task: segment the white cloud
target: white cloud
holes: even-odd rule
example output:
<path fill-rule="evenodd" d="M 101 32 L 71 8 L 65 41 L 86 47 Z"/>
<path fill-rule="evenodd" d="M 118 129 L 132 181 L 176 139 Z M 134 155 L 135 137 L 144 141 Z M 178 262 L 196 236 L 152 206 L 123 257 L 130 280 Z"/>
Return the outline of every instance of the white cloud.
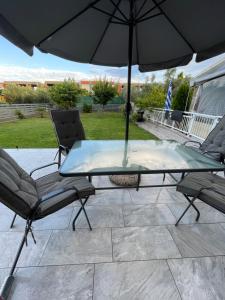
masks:
<path fill-rule="evenodd" d="M 127 67 L 119 68 L 105 67 L 101 66 L 89 65 L 88 67 L 88 71 L 84 72 L 62 70 L 58 70 L 46 68 L 27 68 L 19 66 L 6 66 L 0 65 L 0 82 L 5 81 L 21 80 L 28 81 L 37 81 L 42 82 L 50 80 L 57 80 L 61 81 L 67 78 L 71 78 L 77 81 L 84 79 L 88 79 L 93 80 L 104 76 L 111 80 L 123 82 L 127 81 Z M 195 63 L 193 59 L 187 66 L 183 67 L 177 68 L 177 72 L 183 72 L 193 77 L 207 68 L 211 66 L 220 60 L 225 58 L 225 54 L 205 61 L 201 63 Z M 147 77 L 151 77 L 153 72 L 156 76 L 156 81 L 163 81 L 163 77 L 164 71 L 152 72 L 144 73 L 140 73 L 136 65 L 132 70 L 132 82 L 144 82 Z"/>
<path fill-rule="evenodd" d="M 22 80 L 27 81 L 38 81 L 42 82 L 50 80 L 63 80 L 66 78 L 70 78 L 79 81 L 79 80 L 88 78 L 89 79 L 94 79 L 94 77 L 95 76 L 80 72 L 69 71 L 63 70 L 58 70 L 43 68 L 27 68 L 16 66 L 0 66 L 0 81 Z"/>

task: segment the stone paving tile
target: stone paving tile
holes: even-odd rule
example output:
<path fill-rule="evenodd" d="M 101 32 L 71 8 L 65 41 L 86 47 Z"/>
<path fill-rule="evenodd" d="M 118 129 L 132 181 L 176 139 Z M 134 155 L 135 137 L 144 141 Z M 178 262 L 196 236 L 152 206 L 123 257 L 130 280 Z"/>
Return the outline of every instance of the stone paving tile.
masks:
<path fill-rule="evenodd" d="M 220 223 L 220 225 L 225 231 L 225 223 Z"/>
<path fill-rule="evenodd" d="M 0 269 L 0 288 L 2 286 L 7 276 L 8 277 L 9 276 L 10 268 L 2 268 L 4 269 Z M 16 270 L 15 271 L 16 273 Z"/>
<path fill-rule="evenodd" d="M 198 221 L 198 223 L 214 223 L 225 222 L 225 215 L 221 213 L 217 210 L 203 203 L 196 203 L 196 206 L 199 210 L 201 215 Z M 177 221 L 179 218 L 188 205 L 188 201 L 186 204 L 179 203 L 173 204 L 168 204 L 168 206 L 173 214 L 176 218 Z M 190 208 L 184 216 L 180 222 L 180 224 L 187 224 L 196 223 L 195 219 L 196 219 L 197 214 L 194 208 L 190 207 Z"/>
<path fill-rule="evenodd" d="M 42 219 L 36 221 L 32 223 L 33 230 L 56 230 L 61 229 L 61 230 L 70 228 L 69 227 L 69 226 L 73 211 L 73 207 L 72 206 L 68 206 Z M 17 215 L 13 228 L 10 230 L 15 231 L 24 231 L 25 225 L 25 220 L 18 216 Z"/>
<path fill-rule="evenodd" d="M 62 230 L 58 231 L 54 231 L 50 239 L 43 256 L 42 257 L 40 265 L 52 265 L 75 264 L 90 263 L 107 262 L 111 262 L 112 260 L 111 229 L 106 228 L 102 229 L 94 229 L 91 231 L 88 229 L 78 229 L 74 232 L 70 231 L 64 231 Z"/>
<path fill-rule="evenodd" d="M 167 188 L 147 188 L 145 189 L 141 189 L 138 191 L 132 190 L 128 191 L 130 192 L 132 204 L 136 204 L 145 205 L 154 203 L 155 204 L 165 204 L 169 203 L 186 202 L 185 198 L 181 196 L 177 192 L 177 196 L 174 188 L 169 189 Z"/>
<path fill-rule="evenodd" d="M 216 255 L 225 255 L 225 229 L 219 224 L 197 224 L 193 225 L 180 225 L 176 227 L 171 225 L 168 228 L 176 244 L 179 249 L 182 256 L 185 257 L 213 256 Z"/>
<path fill-rule="evenodd" d="M 124 227 L 124 222 L 123 218 L 122 207 L 120 206 L 106 206 L 100 205 L 102 206 L 87 206 L 86 209 L 87 214 L 91 224 L 92 228 L 98 228 L 117 227 Z M 76 222 L 76 228 L 89 228 L 88 224 L 83 212 L 82 211 Z M 79 208 L 75 208 L 71 222 L 71 226 L 70 226 L 72 229 L 72 221 L 76 214 Z"/>
<path fill-rule="evenodd" d="M 0 204 L 0 231 L 6 231 L 10 230 L 10 226 L 12 219 L 14 215 L 14 212 L 2 204 Z"/>
<path fill-rule="evenodd" d="M 130 299 L 135 300 L 154 300 L 158 299 L 167 300 L 173 300 L 180 299 L 180 297 L 174 282 L 167 264 L 165 261 L 147 261 L 143 262 L 132 262 L 99 264 L 95 266 L 94 287 L 94 300 L 112 300 L 110 299 L 126 300 Z"/>
<path fill-rule="evenodd" d="M 73 265 L 59 266 L 37 267 L 24 268 L 18 269 L 11 291 L 9 299 L 14 300 L 22 299 L 25 300 L 38 300 L 42 299 L 51 300 L 60 299 L 83 300 L 92 300 L 94 266 L 90 264 L 86 265 Z"/>
<path fill-rule="evenodd" d="M 124 261 L 143 260 L 156 259 L 177 258 L 181 257 L 180 253 L 169 232 L 166 227 L 160 226 L 154 226 L 150 227 L 137 227 L 115 228 L 112 229 L 113 255 L 113 261 Z"/>
<path fill-rule="evenodd" d="M 22 252 L 17 266 L 37 266 L 39 263 L 42 255 L 45 249 L 51 234 L 51 231 L 35 231 L 35 237 L 37 241 L 35 245 L 29 233 L 28 238 L 28 246 L 25 245 Z M 0 267 L 2 268 L 11 266 L 16 255 L 17 250 L 19 247 L 23 234 L 22 232 L 0 232 Z"/>
<path fill-rule="evenodd" d="M 205 300 L 214 300 L 225 299 L 225 271 L 225 257 L 205 257 L 203 258 L 196 258 L 174 259 L 168 260 L 168 262 L 174 278 L 183 300 L 198 299 Z"/>
<path fill-rule="evenodd" d="M 124 190 L 112 190 L 96 191 L 96 195 L 90 198 L 90 199 L 87 203 L 87 207 L 88 205 L 92 206 L 97 205 L 115 206 L 119 205 L 132 204 L 131 198 L 128 190 L 122 189 Z"/>
<path fill-rule="evenodd" d="M 151 204 L 149 205 L 127 205 L 123 207 L 123 212 L 124 216 L 125 226 L 141 226 L 158 225 L 175 224 L 175 218 L 166 204 Z"/>

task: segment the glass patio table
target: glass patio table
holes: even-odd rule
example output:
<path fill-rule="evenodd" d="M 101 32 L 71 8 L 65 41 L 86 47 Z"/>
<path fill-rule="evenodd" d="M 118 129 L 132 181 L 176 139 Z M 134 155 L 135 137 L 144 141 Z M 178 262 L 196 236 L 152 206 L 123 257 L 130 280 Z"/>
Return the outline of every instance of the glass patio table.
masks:
<path fill-rule="evenodd" d="M 131 140 L 127 141 L 119 140 L 85 140 L 75 142 L 73 146 L 59 170 L 60 174 L 65 177 L 80 176 L 91 176 L 111 175 L 138 174 L 140 179 L 141 174 L 170 174 L 179 173 L 183 174 L 193 172 L 224 171 L 224 165 L 190 148 L 175 141 L 169 140 Z M 175 186 L 177 184 L 164 184 L 143 186 L 139 186 L 140 180 L 137 187 Z"/>

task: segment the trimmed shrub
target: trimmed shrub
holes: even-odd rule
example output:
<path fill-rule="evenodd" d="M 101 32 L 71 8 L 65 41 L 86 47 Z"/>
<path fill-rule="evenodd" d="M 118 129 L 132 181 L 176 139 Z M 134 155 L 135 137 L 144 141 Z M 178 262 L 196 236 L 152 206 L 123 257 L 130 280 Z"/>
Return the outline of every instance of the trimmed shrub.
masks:
<path fill-rule="evenodd" d="M 92 105 L 87 103 L 84 103 L 83 106 L 82 111 L 85 113 L 91 113 L 92 111 Z"/>
<path fill-rule="evenodd" d="M 45 109 L 42 107 L 38 107 L 36 110 L 37 113 L 40 118 L 44 118 L 45 113 Z"/>
<path fill-rule="evenodd" d="M 25 115 L 19 110 L 16 110 L 15 112 L 15 116 L 19 119 L 25 119 Z"/>

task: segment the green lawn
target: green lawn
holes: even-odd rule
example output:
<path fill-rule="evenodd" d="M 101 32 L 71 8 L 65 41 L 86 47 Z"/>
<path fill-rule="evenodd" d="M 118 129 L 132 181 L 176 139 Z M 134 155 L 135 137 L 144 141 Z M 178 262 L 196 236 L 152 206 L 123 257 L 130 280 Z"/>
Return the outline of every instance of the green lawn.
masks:
<path fill-rule="evenodd" d="M 55 135 L 51 121 L 49 118 L 27 118 L 29 119 L 19 120 L 12 122 L 0 124 L 0 148 L 13 148 L 17 147 L 22 148 L 49 148 L 57 146 Z M 80 114 L 84 126 L 87 139 L 124 139 L 125 125 L 125 121 L 121 114 L 108 112 L 103 113 Z M 130 126 L 130 139 L 156 139 L 155 136 L 138 127 L 133 122 Z"/>

